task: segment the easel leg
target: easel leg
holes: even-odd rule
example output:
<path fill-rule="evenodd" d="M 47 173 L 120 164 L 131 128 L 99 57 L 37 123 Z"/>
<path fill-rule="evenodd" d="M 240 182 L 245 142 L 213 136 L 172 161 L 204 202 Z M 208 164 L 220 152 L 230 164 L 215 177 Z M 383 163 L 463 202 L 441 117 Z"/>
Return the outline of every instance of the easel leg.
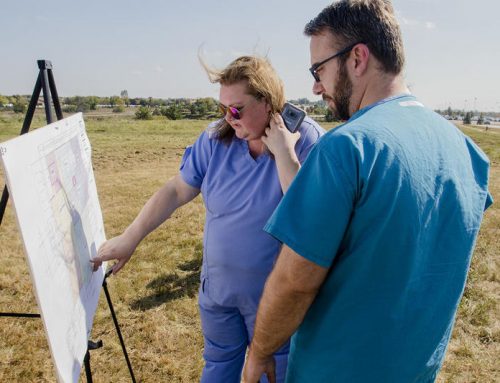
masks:
<path fill-rule="evenodd" d="M 39 98 L 42 87 L 42 76 L 41 71 L 37 78 L 34 89 L 23 124 L 20 135 L 27 133 L 29 129 L 33 117 L 35 112 L 37 102 Z M 1 225 L 9 196 L 8 190 L 5 184 L 2 195 L 0 203 L 0 225 Z"/>
<path fill-rule="evenodd" d="M 1 225 L 3 218 L 9 195 L 7 187 L 6 185 L 3 190 L 2 196 L 0 202 L 0 225 Z"/>
<path fill-rule="evenodd" d="M 92 383 L 92 377 L 90 365 L 90 353 L 88 349 L 84 358 L 84 362 L 86 375 L 87 379 L 87 383 Z"/>
<path fill-rule="evenodd" d="M 90 364 L 90 352 L 91 350 L 95 350 L 102 347 L 103 345 L 102 341 L 100 340 L 96 342 L 89 340 L 88 342 L 88 346 L 87 351 L 84 358 L 84 363 L 87 380 L 88 383 L 92 383 L 92 376 Z"/>
<path fill-rule="evenodd" d="M 116 330 L 120 341 L 121 345 L 126 361 L 131 377 L 133 383 L 137 383 L 136 382 L 132 367 L 126 350 L 124 342 L 118 322 L 116 317 L 107 286 L 106 278 L 110 275 L 110 271 L 108 271 L 105 276 L 103 283 L 103 287 L 106 297 L 111 313 Z"/>

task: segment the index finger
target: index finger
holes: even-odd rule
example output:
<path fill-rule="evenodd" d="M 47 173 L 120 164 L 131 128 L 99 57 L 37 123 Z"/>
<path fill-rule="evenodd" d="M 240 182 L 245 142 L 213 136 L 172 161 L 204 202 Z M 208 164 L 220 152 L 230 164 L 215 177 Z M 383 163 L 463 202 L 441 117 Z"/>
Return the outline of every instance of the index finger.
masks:
<path fill-rule="evenodd" d="M 100 247 L 97 252 L 96 256 L 93 258 L 96 262 L 100 262 L 109 261 L 116 258 L 113 254 L 113 251 L 107 251 L 107 241 L 100 246 Z"/>
<path fill-rule="evenodd" d="M 272 122 L 278 127 L 285 128 L 285 124 L 283 119 L 281 115 L 278 113 L 276 113 L 273 117 Z"/>
<path fill-rule="evenodd" d="M 274 120 L 278 122 L 276 123 L 280 123 L 283 122 L 283 119 L 280 113 L 275 113 L 273 116 Z"/>

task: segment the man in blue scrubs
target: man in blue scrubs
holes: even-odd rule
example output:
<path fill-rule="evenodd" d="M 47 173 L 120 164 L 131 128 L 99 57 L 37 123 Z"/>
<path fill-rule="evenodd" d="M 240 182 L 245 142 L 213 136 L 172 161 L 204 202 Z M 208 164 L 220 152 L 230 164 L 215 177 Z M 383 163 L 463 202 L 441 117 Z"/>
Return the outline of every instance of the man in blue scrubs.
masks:
<path fill-rule="evenodd" d="M 400 31 L 390 2 L 381 0 L 344 0 L 327 7 L 306 26 L 305 33 L 310 36 L 311 72 L 315 80 L 313 88 L 346 123 L 324 135 L 312 151 L 264 230 L 285 244 L 268 280 L 259 306 L 253 339 L 244 372 L 244 383 L 255 383 L 264 373 L 272 379 L 274 372 L 272 353 L 293 333 L 286 381 L 290 383 L 381 382 L 433 382 L 441 366 L 452 329 L 457 308 L 463 292 L 474 246 L 484 211 L 493 202 L 488 190 L 488 160 L 485 154 L 453 125 L 427 108 L 410 94 L 403 81 L 404 56 Z"/>

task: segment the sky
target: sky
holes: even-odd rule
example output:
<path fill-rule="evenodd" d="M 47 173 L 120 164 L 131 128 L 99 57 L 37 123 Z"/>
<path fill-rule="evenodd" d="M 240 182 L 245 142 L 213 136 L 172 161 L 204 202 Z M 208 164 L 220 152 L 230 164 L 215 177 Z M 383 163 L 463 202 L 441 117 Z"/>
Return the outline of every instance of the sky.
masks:
<path fill-rule="evenodd" d="M 303 35 L 303 26 L 331 2 L 315 0 L 236 0 L 228 1 L 204 0 L 84 0 L 0 0 L 0 95 L 32 94 L 38 70 L 36 60 L 45 59 L 52 61 L 55 80 L 60 96 L 90 95 L 105 96 L 119 95 L 121 90 L 127 90 L 130 97 L 179 98 L 218 97 L 219 85 L 210 83 L 198 59 L 199 51 L 210 66 L 222 68 L 238 56 L 245 54 L 266 55 L 284 82 L 287 99 L 305 98 L 320 100 L 312 92 L 313 80 L 309 72 L 309 38 Z M 500 2 L 496 0 L 392 0 L 402 32 L 406 56 L 405 79 L 411 90 L 423 103 L 434 109 L 449 108 L 500 112 Z"/>

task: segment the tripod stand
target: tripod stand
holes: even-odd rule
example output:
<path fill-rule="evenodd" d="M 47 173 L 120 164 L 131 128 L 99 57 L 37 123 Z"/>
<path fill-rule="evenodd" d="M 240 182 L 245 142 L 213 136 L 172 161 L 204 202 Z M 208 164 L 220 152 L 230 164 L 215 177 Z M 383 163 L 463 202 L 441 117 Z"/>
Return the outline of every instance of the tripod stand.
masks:
<path fill-rule="evenodd" d="M 41 91 L 43 90 L 44 102 L 46 119 L 48 124 L 54 122 L 51 106 L 53 103 L 57 118 L 60 121 L 63 117 L 52 70 L 52 65 L 50 61 L 46 60 L 38 60 L 39 73 L 23 124 L 20 135 L 27 133 L 30 127 Z M 105 273 L 102 285 L 104 289 L 107 301 L 128 367 L 133 382 L 135 383 L 135 379 L 132 368 L 113 307 L 107 285 L 106 279 L 111 274 L 111 270 Z M 94 342 L 89 340 L 87 346 L 87 351 L 84 360 L 87 382 L 92 383 L 92 378 L 90 363 L 90 351 L 102 347 L 102 341 Z M 5 185 L 0 202 L 0 225 L 1 225 L 5 211 L 9 196 L 7 187 Z M 40 318 L 41 314 L 25 313 L 0 313 L 0 317 L 9 317 Z"/>

